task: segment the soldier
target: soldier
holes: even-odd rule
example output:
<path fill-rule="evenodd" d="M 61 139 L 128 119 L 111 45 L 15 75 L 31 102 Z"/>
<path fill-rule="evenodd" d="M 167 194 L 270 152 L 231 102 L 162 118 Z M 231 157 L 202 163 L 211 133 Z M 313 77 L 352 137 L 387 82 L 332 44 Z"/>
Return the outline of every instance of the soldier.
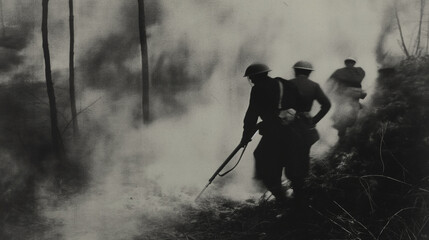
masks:
<path fill-rule="evenodd" d="M 288 178 L 291 180 L 295 196 L 296 195 L 300 194 L 306 177 L 307 177 L 309 169 L 309 155 L 311 146 L 320 138 L 315 127 L 318 122 L 327 114 L 331 106 L 330 101 L 324 93 L 319 85 L 308 78 L 313 70 L 312 66 L 309 62 L 303 61 L 299 61 L 293 65 L 295 78 L 289 81 L 297 87 L 300 97 L 296 107 L 297 114 L 296 115 L 296 125 L 295 129 L 301 134 L 301 141 L 298 141 L 299 146 L 295 150 L 295 158 L 291 159 L 286 169 Z M 318 101 L 321 107 L 317 114 L 313 117 L 309 113 L 312 107 L 314 100 Z"/>
<path fill-rule="evenodd" d="M 348 127 L 351 127 L 356 121 L 361 106 L 358 99 L 363 99 L 366 97 L 366 93 L 362 89 L 361 83 L 365 75 L 365 71 L 359 67 L 355 67 L 356 61 L 354 58 L 349 57 L 344 60 L 345 67 L 336 70 L 331 76 L 328 81 L 330 92 L 335 103 L 335 112 L 333 115 L 333 127 L 338 130 L 338 135 L 340 138 L 344 136 Z"/>
<path fill-rule="evenodd" d="M 269 69 L 265 64 L 256 63 L 250 65 L 246 70 L 244 76 L 248 78 L 253 84 L 251 92 L 249 105 L 244 120 L 244 128 L 241 143 L 242 146 L 247 145 L 256 126 L 259 116 L 263 121 L 259 131 L 262 137 L 257 147 L 254 152 L 255 164 L 255 179 L 261 181 L 266 188 L 274 195 L 277 201 L 282 202 L 286 199 L 286 192 L 282 189 L 281 180 L 283 168 L 287 159 L 295 145 L 295 140 L 297 136 L 293 131 L 290 124 L 293 120 L 298 96 L 298 92 L 295 86 L 288 81 L 281 78 L 272 78 L 268 76 Z"/>

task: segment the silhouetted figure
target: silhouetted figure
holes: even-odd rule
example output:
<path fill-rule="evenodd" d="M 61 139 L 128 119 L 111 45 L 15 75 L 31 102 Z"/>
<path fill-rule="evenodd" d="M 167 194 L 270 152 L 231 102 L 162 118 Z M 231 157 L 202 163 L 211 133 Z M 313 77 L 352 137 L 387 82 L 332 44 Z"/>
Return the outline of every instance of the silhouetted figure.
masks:
<path fill-rule="evenodd" d="M 297 115 L 296 113 L 295 127 L 301 136 L 300 141 L 297 141 L 298 145 L 295 150 L 295 157 L 289 160 L 290 161 L 286 169 L 288 177 L 291 181 L 295 196 L 297 196 L 301 193 L 305 179 L 308 175 L 309 169 L 309 155 L 311 146 L 320 138 L 316 129 L 316 125 L 327 113 L 331 107 L 331 103 L 319 85 L 319 84 L 313 81 L 308 78 L 311 73 L 314 69 L 310 63 L 305 61 L 299 61 L 293 65 L 295 78 L 289 81 L 297 87 L 299 94 L 299 100 L 296 106 Z M 311 116 L 309 113 L 313 105 L 314 99 L 320 104 L 321 108 L 315 116 Z"/>
<path fill-rule="evenodd" d="M 241 142 L 242 146 L 247 145 L 256 126 L 259 117 L 264 121 L 258 131 L 263 136 L 254 152 L 255 164 L 255 178 L 263 183 L 263 184 L 275 197 L 277 201 L 283 202 L 286 198 L 286 192 L 282 189 L 281 180 L 283 168 L 287 163 L 287 159 L 290 158 L 291 153 L 296 146 L 296 140 L 298 137 L 291 127 L 298 98 L 298 92 L 295 86 L 291 83 L 281 78 L 272 78 L 268 76 L 269 68 L 263 64 L 252 64 L 246 69 L 244 77 L 248 77 L 253 85 L 251 92 L 249 105 L 244 120 L 244 128 Z M 286 177 L 290 177 L 286 173 L 285 171 Z"/>
<path fill-rule="evenodd" d="M 352 58 L 346 58 L 344 62 L 346 66 L 343 68 L 336 70 L 331 76 L 328 81 L 331 94 L 335 104 L 335 111 L 332 118 L 333 120 L 333 127 L 338 130 L 338 135 L 341 139 L 346 133 L 347 129 L 355 124 L 361 106 L 358 99 L 363 99 L 366 97 L 366 93 L 362 89 L 361 83 L 365 76 L 365 72 L 362 68 L 353 66 L 356 64 L 356 60 Z"/>

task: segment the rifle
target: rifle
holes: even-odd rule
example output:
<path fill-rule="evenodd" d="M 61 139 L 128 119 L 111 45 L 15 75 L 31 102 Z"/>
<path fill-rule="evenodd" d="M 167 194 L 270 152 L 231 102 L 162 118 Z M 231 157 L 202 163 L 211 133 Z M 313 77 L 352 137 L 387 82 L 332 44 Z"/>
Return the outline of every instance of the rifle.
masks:
<path fill-rule="evenodd" d="M 207 185 L 203 188 L 203 189 L 198 195 L 195 200 L 196 202 L 202 194 L 208 187 L 212 182 L 218 175 L 222 177 L 223 176 L 224 176 L 235 168 L 238 164 L 242 157 L 247 146 L 247 143 L 246 145 L 242 145 L 240 142 L 232 152 L 221 165 L 215 172 L 208 181 Z M 240 158 L 234 167 L 231 169 L 222 174 L 219 174 L 222 170 L 229 162 L 242 147 L 243 149 L 243 151 L 240 157 Z M 258 123 L 254 129 L 251 135 L 253 138 L 253 136 L 260 127 L 261 123 Z M 250 142 L 251 138 L 249 141 Z"/>

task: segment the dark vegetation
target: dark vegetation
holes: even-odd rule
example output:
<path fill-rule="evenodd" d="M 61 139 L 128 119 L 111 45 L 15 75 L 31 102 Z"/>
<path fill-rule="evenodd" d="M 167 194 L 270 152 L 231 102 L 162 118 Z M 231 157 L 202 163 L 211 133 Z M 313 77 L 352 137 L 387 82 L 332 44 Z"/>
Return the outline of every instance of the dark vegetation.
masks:
<path fill-rule="evenodd" d="M 429 161 L 429 133 L 427 124 L 429 115 L 429 56 L 407 59 L 394 68 L 381 69 L 377 88 L 370 107 L 365 107 L 359 121 L 335 147 L 323 161 L 313 162 L 311 174 L 306 186 L 308 197 L 306 201 L 291 200 L 284 205 L 278 205 L 273 201 L 267 201 L 266 197 L 257 202 L 235 202 L 220 198 L 207 198 L 197 206 L 184 206 L 184 213 L 165 219 L 144 219 L 152 230 L 134 239 L 363 239 L 416 239 L 420 240 L 429 239 Z"/>
<path fill-rule="evenodd" d="M 15 83 L 0 85 L 0 161 L 0 239 L 37 239 L 50 224 L 40 216 L 40 209 L 37 203 L 38 192 L 42 186 L 49 192 L 56 194 L 62 198 L 66 198 L 84 189 L 87 178 L 82 162 L 76 159 L 85 160 L 81 151 L 70 151 L 75 153 L 68 156 L 67 160 L 60 163 L 56 160 L 50 136 L 49 104 L 46 94 L 46 85 L 42 82 L 21 81 L 16 79 Z M 70 117 L 68 113 L 68 102 L 66 90 L 60 90 L 59 95 L 64 97 L 57 98 L 60 120 L 60 125 L 64 140 L 70 150 L 77 150 L 78 146 L 71 144 L 72 128 L 65 128 L 67 121 Z M 22 78 L 32 79 L 28 75 Z"/>

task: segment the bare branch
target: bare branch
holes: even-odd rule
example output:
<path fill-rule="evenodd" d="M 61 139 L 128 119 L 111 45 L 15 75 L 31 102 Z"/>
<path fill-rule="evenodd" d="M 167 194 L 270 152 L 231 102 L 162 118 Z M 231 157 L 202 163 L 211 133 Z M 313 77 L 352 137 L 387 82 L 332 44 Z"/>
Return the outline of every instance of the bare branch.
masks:
<path fill-rule="evenodd" d="M 422 225 L 417 235 L 417 236 L 421 236 L 420 235 L 425 227 L 429 220 L 429 218 L 426 218 L 426 219 Z"/>
<path fill-rule="evenodd" d="M 424 12 L 425 0 L 420 0 L 421 5 L 420 8 L 420 15 L 418 31 L 417 37 L 416 41 L 417 41 L 415 52 L 415 55 L 418 56 L 420 55 L 420 44 L 422 23 L 423 16 Z"/>
<path fill-rule="evenodd" d="M 335 201 L 333 202 L 341 209 L 354 221 L 364 228 L 370 235 L 373 239 L 377 239 L 368 228 L 359 221 L 353 217 L 350 213 L 339 204 Z"/>
<path fill-rule="evenodd" d="M 429 19 L 427 22 L 427 27 L 428 27 L 427 31 L 426 42 L 426 54 L 429 54 Z"/>
<path fill-rule="evenodd" d="M 102 96 L 101 96 L 89 105 L 78 112 L 77 112 L 76 116 L 72 117 L 72 119 L 68 121 L 68 122 L 64 128 L 62 132 L 63 135 L 64 133 L 73 121 L 73 118 L 77 117 L 79 115 L 88 109 L 92 106 L 102 98 Z"/>
<path fill-rule="evenodd" d="M 411 57 L 410 56 L 405 44 L 403 35 L 401 26 L 398 14 L 398 11 L 396 7 L 395 8 L 395 16 L 397 21 L 398 29 L 400 34 L 402 46 L 402 48 L 407 58 Z"/>
<path fill-rule="evenodd" d="M 358 238 L 356 239 L 362 239 L 360 238 L 353 233 L 348 230 L 332 219 L 324 215 L 319 211 L 314 208 L 310 205 L 309 207 L 312 209 L 321 216 L 326 218 L 331 222 L 339 227 L 350 235 L 354 235 Z"/>
<path fill-rule="evenodd" d="M 361 185 L 364 190 L 365 193 L 368 197 L 369 204 L 371 209 L 371 212 L 374 212 L 374 207 L 375 203 L 373 199 L 372 198 L 370 191 L 370 185 L 365 179 L 359 178 L 359 181 Z M 365 182 L 365 186 L 364 184 Z"/>
<path fill-rule="evenodd" d="M 378 239 L 380 238 L 384 231 L 387 227 L 393 218 L 403 211 L 411 209 L 417 209 L 414 207 L 407 207 L 409 208 L 404 208 L 398 211 L 390 217 L 389 218 L 385 225 L 384 225 L 377 238 Z"/>
<path fill-rule="evenodd" d="M 379 149 L 379 153 L 380 159 L 382 166 L 382 173 L 386 172 L 385 171 L 385 165 L 383 159 L 382 152 L 382 148 L 384 140 L 384 136 L 387 129 L 387 124 L 389 123 L 383 123 L 381 130 L 381 137 Z"/>
<path fill-rule="evenodd" d="M 408 186 L 413 187 L 413 185 L 405 182 L 388 176 L 382 175 L 365 175 L 360 177 L 362 178 L 377 177 L 384 178 L 400 183 L 401 183 Z M 429 190 L 427 189 L 422 188 L 418 187 L 417 189 L 418 189 L 424 192 L 429 193 Z"/>

